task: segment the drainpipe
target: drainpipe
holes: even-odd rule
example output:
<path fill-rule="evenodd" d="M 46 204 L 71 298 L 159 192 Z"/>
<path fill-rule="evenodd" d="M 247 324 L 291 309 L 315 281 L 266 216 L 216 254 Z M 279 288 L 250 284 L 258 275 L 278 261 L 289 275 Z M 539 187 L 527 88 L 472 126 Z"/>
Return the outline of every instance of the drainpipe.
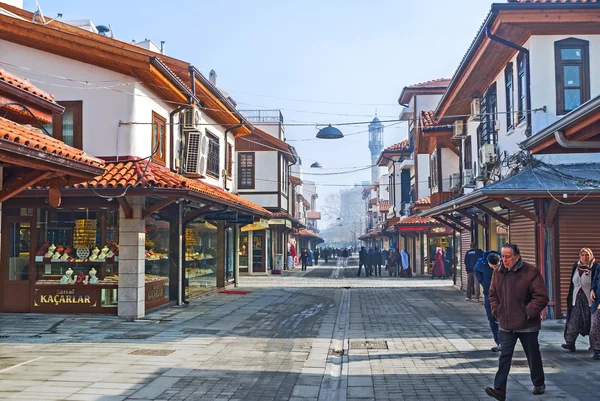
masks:
<path fill-rule="evenodd" d="M 531 98 L 530 65 L 530 54 L 529 50 L 523 47 L 508 41 L 495 35 L 491 33 L 488 26 L 486 26 L 485 35 L 491 40 L 516 50 L 524 54 L 526 67 L 525 73 L 527 82 L 526 93 L 526 103 L 527 111 L 526 116 L 527 122 L 527 126 L 525 134 L 528 138 L 532 135 Z"/>
<path fill-rule="evenodd" d="M 580 149 L 593 148 L 600 149 L 600 141 L 572 141 L 567 139 L 562 131 L 555 131 L 554 135 L 556 140 L 558 144 L 564 148 L 573 149 Z"/>
<path fill-rule="evenodd" d="M 183 285 L 183 228 L 183 221 L 184 203 L 181 199 L 178 203 L 178 249 L 179 253 L 178 262 L 178 286 L 177 305 L 182 305 Z"/>

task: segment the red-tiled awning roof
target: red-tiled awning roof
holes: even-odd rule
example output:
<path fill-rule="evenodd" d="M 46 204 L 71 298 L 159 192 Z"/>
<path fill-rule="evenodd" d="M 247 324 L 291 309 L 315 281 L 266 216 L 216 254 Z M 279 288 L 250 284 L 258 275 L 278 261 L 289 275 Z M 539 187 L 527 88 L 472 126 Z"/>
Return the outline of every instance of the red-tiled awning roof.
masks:
<path fill-rule="evenodd" d="M 322 241 L 323 243 L 323 241 L 322 237 L 321 237 L 312 231 L 310 230 L 305 229 L 301 229 L 297 231 L 297 235 L 301 237 L 306 237 L 318 239 Z"/>
<path fill-rule="evenodd" d="M 23 147 L 23 154 L 29 149 L 44 152 L 51 155 L 97 167 L 103 167 L 105 162 L 87 154 L 83 151 L 67 145 L 63 142 L 38 131 L 16 123 L 10 120 L 0 117 L 0 138 L 17 144 Z"/>
<path fill-rule="evenodd" d="M 42 90 L 31 84 L 29 80 L 15 75 L 1 68 L 0 69 L 0 80 L 19 88 L 23 90 L 31 93 L 45 100 L 49 101 L 54 102 L 54 96 Z"/>
<path fill-rule="evenodd" d="M 78 188 L 110 189 L 119 188 L 124 188 L 131 186 L 142 188 L 186 189 L 202 195 L 207 198 L 252 212 L 267 217 L 273 217 L 270 212 L 258 205 L 237 195 L 228 192 L 220 188 L 201 181 L 188 178 L 172 172 L 166 167 L 147 161 L 126 161 L 128 162 L 110 163 L 106 165 L 106 173 L 88 182 L 78 184 L 73 187 Z"/>
<path fill-rule="evenodd" d="M 397 151 L 407 150 L 409 147 L 409 143 L 408 139 L 403 141 L 399 142 L 384 149 L 384 152 L 399 152 Z"/>
<path fill-rule="evenodd" d="M 381 212 L 385 212 L 389 211 L 389 200 L 380 200 L 379 204 L 379 208 Z"/>
<path fill-rule="evenodd" d="M 439 223 L 433 219 L 428 217 L 410 216 L 401 220 L 400 222 L 396 223 L 396 226 L 417 225 L 439 225 Z"/>
<path fill-rule="evenodd" d="M 423 122 L 423 126 L 427 128 L 435 126 L 435 119 L 434 114 L 436 113 L 432 110 L 423 110 L 421 113 L 421 121 Z"/>
<path fill-rule="evenodd" d="M 416 205 L 423 206 L 431 205 L 431 196 L 427 196 L 427 197 L 422 198 L 413 203 Z"/>
<path fill-rule="evenodd" d="M 439 78 L 441 79 L 437 79 L 424 82 L 412 85 L 407 86 L 406 88 L 412 89 L 431 88 L 446 88 L 449 84 L 451 80 L 450 78 Z"/>
<path fill-rule="evenodd" d="M 404 87 L 402 91 L 398 100 L 400 104 L 404 105 L 409 103 L 412 97 L 417 94 L 443 94 L 450 83 L 452 79 L 445 78 L 441 78 L 412 85 Z"/>
<path fill-rule="evenodd" d="M 303 182 L 300 178 L 293 176 L 290 175 L 289 178 L 290 182 L 294 185 L 301 185 Z"/>

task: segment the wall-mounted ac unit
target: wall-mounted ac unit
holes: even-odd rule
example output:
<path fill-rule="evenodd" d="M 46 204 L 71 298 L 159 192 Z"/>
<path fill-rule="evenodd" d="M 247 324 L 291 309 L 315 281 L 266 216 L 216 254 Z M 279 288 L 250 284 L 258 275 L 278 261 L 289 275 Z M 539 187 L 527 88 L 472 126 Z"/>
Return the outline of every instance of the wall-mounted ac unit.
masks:
<path fill-rule="evenodd" d="M 488 165 L 496 163 L 498 157 L 497 150 L 495 145 L 491 143 L 484 143 L 480 149 L 480 161 L 482 165 Z"/>
<path fill-rule="evenodd" d="M 188 131 L 186 138 L 186 149 L 184 169 L 185 174 L 195 176 L 205 176 L 206 172 L 206 168 L 208 151 L 208 139 L 204 133 L 199 131 Z"/>
<path fill-rule="evenodd" d="M 458 173 L 454 173 L 449 176 L 449 184 L 450 190 L 455 190 L 460 189 L 461 185 L 460 178 L 460 174 Z"/>
<path fill-rule="evenodd" d="M 462 138 L 466 136 L 464 128 L 464 124 L 462 120 L 457 120 L 454 122 L 453 131 L 453 138 Z"/>
<path fill-rule="evenodd" d="M 481 116 L 481 103 L 480 98 L 477 97 L 472 99 L 471 104 L 471 119 L 475 121 L 479 121 Z"/>
<path fill-rule="evenodd" d="M 182 114 L 182 118 L 183 128 L 186 130 L 196 130 L 200 124 L 201 116 L 200 110 L 193 106 L 184 110 Z"/>
<path fill-rule="evenodd" d="M 463 185 L 472 185 L 475 183 L 474 179 L 473 170 L 471 169 L 464 169 L 463 172 Z"/>

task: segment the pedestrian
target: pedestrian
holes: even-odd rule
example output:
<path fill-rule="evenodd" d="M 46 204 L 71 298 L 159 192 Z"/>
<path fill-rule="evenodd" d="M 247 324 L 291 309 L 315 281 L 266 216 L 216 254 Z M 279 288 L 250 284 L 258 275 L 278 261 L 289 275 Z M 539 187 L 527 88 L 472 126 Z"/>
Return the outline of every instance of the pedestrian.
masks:
<path fill-rule="evenodd" d="M 494 387 L 488 387 L 484 390 L 489 396 L 501 401 L 505 400 L 508 377 L 516 342 L 519 340 L 527 357 L 532 382 L 534 386 L 533 395 L 545 394 L 545 379 L 538 339 L 541 326 L 540 314 L 548 304 L 548 293 L 539 268 L 524 261 L 516 244 L 505 244 L 502 249 L 502 264 L 493 274 L 489 293 L 492 315 L 498 318 L 501 348 L 499 360 L 499 365 L 494 382 Z"/>
<path fill-rule="evenodd" d="M 488 251 L 478 260 L 474 267 L 474 273 L 478 282 L 482 284 L 484 297 L 484 306 L 491 331 L 496 345 L 490 349 L 493 352 L 499 352 L 501 349 L 499 335 L 498 319 L 492 315 L 491 306 L 489 298 L 489 290 L 494 272 L 500 265 L 501 255 L 496 251 Z"/>
<path fill-rule="evenodd" d="M 311 249 L 307 249 L 308 253 L 307 264 L 307 266 L 313 266 L 313 251 Z"/>
<path fill-rule="evenodd" d="M 483 257 L 485 253 L 474 243 L 470 243 L 470 249 L 466 252 L 464 260 L 464 264 L 467 274 L 467 278 L 466 301 L 472 300 L 472 296 L 475 295 L 476 301 L 479 301 L 480 295 L 480 283 L 477 278 L 474 272 L 474 266 L 478 263 L 479 259 Z M 487 263 L 485 259 L 483 263 Z"/>
<path fill-rule="evenodd" d="M 575 343 L 579 335 L 586 336 L 590 334 L 591 324 L 591 312 L 592 300 L 591 296 L 592 284 L 595 278 L 595 262 L 592 251 L 588 248 L 584 248 L 580 250 L 578 262 L 575 263 L 572 269 L 570 286 L 567 298 L 567 316 L 564 333 L 565 343 L 561 347 L 572 352 L 576 351 Z"/>
<path fill-rule="evenodd" d="M 388 263 L 389 251 L 384 248 L 382 248 L 381 253 L 381 262 L 382 266 L 385 266 L 386 271 L 388 268 Z"/>
<path fill-rule="evenodd" d="M 433 269 L 431 279 L 438 278 L 445 278 L 445 274 L 443 257 L 443 253 L 441 249 L 442 248 L 437 248 L 436 257 Z"/>
<path fill-rule="evenodd" d="M 344 248 L 341 254 L 342 258 L 342 265 L 343 267 L 347 267 L 348 259 L 348 249 L 346 248 Z"/>
<path fill-rule="evenodd" d="M 367 261 L 368 259 L 369 271 L 368 276 L 372 276 L 374 271 L 374 267 L 376 254 L 374 249 L 372 248 L 370 248 L 368 252 Z"/>
<path fill-rule="evenodd" d="M 591 301 L 593 302 L 590 309 L 592 314 L 591 318 L 590 341 L 590 347 L 593 351 L 593 359 L 600 360 L 600 312 L 597 311 L 600 307 L 600 264 L 596 263 L 592 251 L 586 248 L 588 250 L 589 258 L 589 264 L 593 265 L 594 273 L 594 277 L 590 294 Z"/>
<path fill-rule="evenodd" d="M 398 274 L 398 260 L 399 256 L 398 251 L 394 248 L 393 247 L 390 251 L 388 258 L 388 270 L 389 276 L 397 276 Z"/>
<path fill-rule="evenodd" d="M 445 278 L 450 278 L 452 277 L 453 257 L 454 259 L 453 251 L 451 247 L 447 247 L 444 254 L 444 266 Z"/>
<path fill-rule="evenodd" d="M 331 249 L 327 248 L 323 250 L 323 256 L 326 264 L 327 264 L 330 256 L 330 250 Z"/>
<path fill-rule="evenodd" d="M 365 271 L 365 276 L 368 276 L 368 268 L 367 259 L 368 257 L 367 252 L 364 246 L 363 245 L 360 249 L 359 254 L 359 267 L 358 271 L 357 276 L 360 277 L 362 268 L 364 265 Z"/>
<path fill-rule="evenodd" d="M 373 268 L 374 266 L 374 274 L 376 277 L 378 274 L 381 278 L 381 263 L 382 265 L 381 255 L 380 251 L 378 247 L 375 247 L 373 259 L 374 259 Z"/>
<path fill-rule="evenodd" d="M 410 265 L 410 257 L 408 253 L 407 253 L 405 249 L 403 249 L 400 254 L 400 259 L 402 271 L 400 275 L 403 277 L 408 278 L 412 277 L 412 271 Z"/>
<path fill-rule="evenodd" d="M 302 271 L 306 271 L 307 269 L 308 255 L 308 251 L 305 247 L 301 252 L 301 259 Z"/>
<path fill-rule="evenodd" d="M 320 256 L 320 253 L 319 248 L 316 248 L 313 254 L 314 254 L 314 263 L 316 267 L 318 265 L 318 261 Z"/>

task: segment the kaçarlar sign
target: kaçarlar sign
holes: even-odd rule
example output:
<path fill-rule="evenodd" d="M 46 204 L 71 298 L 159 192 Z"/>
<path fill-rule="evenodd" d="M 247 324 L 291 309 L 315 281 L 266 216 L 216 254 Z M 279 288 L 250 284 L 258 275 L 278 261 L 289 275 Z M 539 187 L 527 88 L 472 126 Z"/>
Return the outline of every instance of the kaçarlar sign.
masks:
<path fill-rule="evenodd" d="M 97 291 L 87 291 L 87 288 L 48 289 L 36 288 L 34 292 L 34 307 L 60 307 L 69 306 L 88 307 L 93 308 L 97 306 Z"/>

